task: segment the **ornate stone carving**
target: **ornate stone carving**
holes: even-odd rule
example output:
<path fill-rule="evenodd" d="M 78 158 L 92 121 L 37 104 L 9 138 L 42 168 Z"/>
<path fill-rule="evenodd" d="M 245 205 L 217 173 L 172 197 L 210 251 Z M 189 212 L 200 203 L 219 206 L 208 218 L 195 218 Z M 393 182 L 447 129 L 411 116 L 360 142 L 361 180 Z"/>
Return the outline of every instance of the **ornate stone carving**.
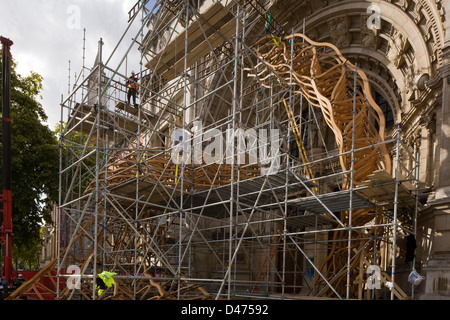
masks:
<path fill-rule="evenodd" d="M 410 4 L 411 0 L 398 0 L 397 2 L 397 6 L 398 5 L 404 10 L 406 10 Z"/>
<path fill-rule="evenodd" d="M 369 15 L 361 15 L 361 43 L 364 47 L 371 48 L 375 50 L 376 50 L 379 44 L 379 39 L 378 32 L 380 32 L 376 29 L 371 29 L 367 27 L 367 21 L 369 17 Z"/>
<path fill-rule="evenodd" d="M 429 79 L 429 75 L 427 74 L 418 74 L 415 78 L 414 82 L 415 82 L 416 87 L 420 90 L 422 90 L 426 89 L 426 83 Z"/>
<path fill-rule="evenodd" d="M 426 127 L 427 131 L 431 134 L 434 134 L 436 131 L 436 115 L 435 110 L 434 112 L 427 116 L 426 119 L 427 122 L 425 123 L 427 124 Z"/>
<path fill-rule="evenodd" d="M 407 42 L 403 35 L 395 28 L 393 26 L 391 30 L 391 35 L 388 41 L 388 44 L 386 54 L 387 57 L 397 68 L 401 66 L 404 61 L 403 55 L 405 51 Z"/>
<path fill-rule="evenodd" d="M 328 25 L 330 33 L 331 40 L 338 48 L 347 47 L 351 44 L 352 37 L 349 31 L 350 23 L 350 19 L 347 15 L 343 17 L 335 18 L 328 21 Z"/>
<path fill-rule="evenodd" d="M 421 3 L 418 3 L 415 7 L 413 11 L 411 11 L 411 14 L 413 18 L 415 23 L 418 24 L 421 22 L 424 17 L 422 10 L 423 7 Z"/>
<path fill-rule="evenodd" d="M 405 80 L 405 87 L 407 95 L 410 96 L 417 87 L 415 83 L 416 78 L 418 74 L 418 71 L 415 65 L 415 63 L 411 63 L 406 69 Z"/>
<path fill-rule="evenodd" d="M 420 127 L 416 127 L 414 131 L 412 133 L 412 143 L 414 147 L 415 145 L 414 151 L 416 152 L 420 149 L 422 142 L 422 128 Z"/>

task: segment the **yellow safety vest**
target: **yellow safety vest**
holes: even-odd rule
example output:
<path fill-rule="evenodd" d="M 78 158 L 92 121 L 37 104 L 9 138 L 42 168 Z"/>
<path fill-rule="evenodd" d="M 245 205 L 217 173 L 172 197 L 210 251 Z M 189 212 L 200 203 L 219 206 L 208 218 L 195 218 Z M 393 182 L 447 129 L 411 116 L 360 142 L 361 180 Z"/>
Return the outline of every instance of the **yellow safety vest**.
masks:
<path fill-rule="evenodd" d="M 115 274 L 117 273 L 106 272 L 108 271 L 103 271 L 102 273 L 98 274 L 98 275 L 103 281 L 108 288 L 115 284 L 115 282 L 113 276 L 117 275 Z M 99 289 L 98 292 L 99 297 L 103 292 L 105 290 Z"/>

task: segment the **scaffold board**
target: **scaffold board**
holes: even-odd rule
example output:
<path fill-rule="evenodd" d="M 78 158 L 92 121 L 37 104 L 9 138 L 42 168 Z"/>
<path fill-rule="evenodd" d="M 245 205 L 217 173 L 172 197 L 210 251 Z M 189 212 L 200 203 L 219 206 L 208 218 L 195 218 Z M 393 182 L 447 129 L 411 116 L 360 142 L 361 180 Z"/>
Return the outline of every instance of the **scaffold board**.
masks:
<path fill-rule="evenodd" d="M 372 201 L 384 206 L 386 208 L 392 208 L 395 200 L 395 191 L 396 183 L 395 178 L 384 170 L 378 170 L 369 175 L 367 180 L 363 181 L 362 185 L 368 187 L 360 191 L 360 193 L 368 197 Z M 411 181 L 405 181 L 399 178 L 399 184 L 397 190 L 397 201 L 399 206 L 405 206 L 411 208 L 415 206 L 413 191 L 413 187 Z"/>
<path fill-rule="evenodd" d="M 354 191 L 346 190 L 341 191 L 310 196 L 289 201 L 289 204 L 295 205 L 296 207 L 309 212 L 317 214 L 326 213 L 330 211 L 334 213 L 346 210 L 353 209 L 371 208 L 373 206 L 368 199 Z"/>
<path fill-rule="evenodd" d="M 118 137 L 136 133 L 140 124 L 145 126 L 145 123 L 133 117 L 126 117 L 125 115 L 121 115 L 105 108 L 101 108 L 97 109 L 92 106 L 84 105 L 77 103 L 75 107 L 72 111 L 68 121 L 68 125 L 67 130 L 74 128 L 74 130 L 86 134 L 90 134 L 93 125 L 96 124 L 98 111 L 100 114 L 100 128 L 104 134 L 106 129 L 110 141 L 115 136 Z M 96 136 L 96 131 L 94 133 Z"/>
<path fill-rule="evenodd" d="M 305 215 L 292 216 L 287 218 L 286 217 L 286 222 L 287 226 L 297 228 L 303 228 L 308 227 L 313 228 L 324 225 L 330 225 L 332 226 L 337 224 L 338 223 L 334 220 L 330 218 L 323 215 L 309 214 Z"/>
<path fill-rule="evenodd" d="M 116 104 L 115 108 L 126 112 L 137 116 L 139 112 L 138 108 L 136 108 L 132 106 L 129 104 L 125 103 L 121 101 L 120 101 Z"/>

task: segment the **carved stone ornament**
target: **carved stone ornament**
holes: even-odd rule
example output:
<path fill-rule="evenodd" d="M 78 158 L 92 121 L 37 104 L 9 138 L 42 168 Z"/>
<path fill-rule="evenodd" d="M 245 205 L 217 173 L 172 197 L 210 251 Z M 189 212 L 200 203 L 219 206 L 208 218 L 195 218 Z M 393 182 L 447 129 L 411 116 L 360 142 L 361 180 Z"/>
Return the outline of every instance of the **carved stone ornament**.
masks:
<path fill-rule="evenodd" d="M 349 31 L 350 23 L 350 18 L 347 16 L 341 17 L 329 20 L 328 23 L 330 34 L 331 41 L 339 48 L 348 47 L 351 43 L 352 38 Z"/>
<path fill-rule="evenodd" d="M 361 15 L 361 45 L 367 48 L 370 48 L 376 50 L 378 46 L 379 42 L 378 31 L 377 29 L 371 29 L 367 27 L 367 21 L 369 17 L 369 15 Z"/>
<path fill-rule="evenodd" d="M 403 54 L 405 49 L 406 41 L 403 36 L 397 29 L 393 28 L 392 27 L 391 36 L 388 41 L 388 44 L 386 54 L 387 57 L 396 67 L 400 67 L 404 60 L 403 58 Z"/>
<path fill-rule="evenodd" d="M 409 95 L 410 94 L 415 90 L 413 89 L 417 89 L 415 82 L 418 72 L 416 68 L 414 63 L 413 63 L 407 68 L 407 72 L 405 75 L 405 85 L 406 91 Z"/>

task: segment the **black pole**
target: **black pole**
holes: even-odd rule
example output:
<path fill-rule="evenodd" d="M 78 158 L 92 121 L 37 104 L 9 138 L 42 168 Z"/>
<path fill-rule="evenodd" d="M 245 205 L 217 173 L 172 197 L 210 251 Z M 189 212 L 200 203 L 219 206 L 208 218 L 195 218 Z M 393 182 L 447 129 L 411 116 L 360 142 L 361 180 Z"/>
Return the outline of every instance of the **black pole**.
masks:
<path fill-rule="evenodd" d="M 4 277 L 10 286 L 12 285 L 12 221 L 11 198 L 11 124 L 10 105 L 11 73 L 11 58 L 10 47 L 14 44 L 11 40 L 0 36 L 0 41 L 2 45 L 2 127 L 3 171 L 2 169 L 3 178 L 2 207 L 3 218 L 1 234 L 2 239 L 2 243 L 4 247 Z"/>

